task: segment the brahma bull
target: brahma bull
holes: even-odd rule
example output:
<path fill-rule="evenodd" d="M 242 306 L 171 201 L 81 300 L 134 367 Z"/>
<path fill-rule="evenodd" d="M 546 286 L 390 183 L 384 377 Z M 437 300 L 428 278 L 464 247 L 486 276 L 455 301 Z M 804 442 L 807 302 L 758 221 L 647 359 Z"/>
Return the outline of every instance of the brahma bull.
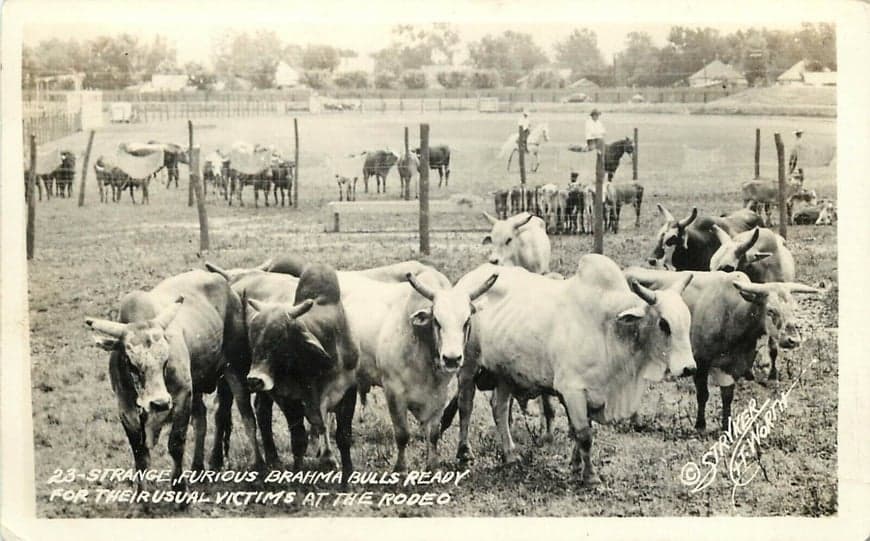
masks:
<path fill-rule="evenodd" d="M 390 170 L 399 160 L 399 156 L 395 153 L 389 150 L 378 150 L 374 151 L 365 151 L 361 153 L 365 158 L 362 173 L 364 184 L 364 191 L 368 194 L 368 182 L 370 177 L 374 176 L 376 180 L 377 193 L 386 192 L 386 178 Z"/>
<path fill-rule="evenodd" d="M 416 173 L 418 181 L 415 187 L 415 198 L 419 198 L 419 184 L 420 164 L 418 156 L 412 152 L 401 156 L 397 163 L 397 169 L 400 179 L 401 197 L 406 200 L 410 200 L 410 186 L 414 176 Z"/>
<path fill-rule="evenodd" d="M 173 461 L 172 481 L 180 481 L 187 429 L 192 417 L 195 434 L 195 442 L 192 466 L 194 470 L 204 470 L 204 445 L 206 433 L 206 410 L 202 395 L 218 390 L 220 396 L 231 392 L 236 396 L 249 440 L 253 446 L 257 468 L 262 464 L 250 400 L 241 377 L 250 361 L 247 351 L 240 299 L 220 277 L 201 271 L 192 271 L 166 279 L 149 291 L 136 291 L 125 296 L 121 301 L 118 322 L 86 317 L 85 322 L 95 333 L 94 338 L 99 346 L 110 352 L 109 369 L 112 388 L 118 402 L 121 421 L 132 449 L 136 470 L 147 470 L 150 466 L 150 455 L 165 424 L 171 423 L 168 448 Z M 216 436 L 211 458 L 211 468 L 218 469 L 222 466 L 224 439 Z M 229 407 L 220 406 L 215 416 L 216 425 L 223 426 L 230 417 Z"/>
<path fill-rule="evenodd" d="M 707 376 L 712 376 L 714 384 L 721 388 L 722 402 L 721 426 L 723 430 L 728 430 L 735 380 L 749 372 L 756 357 L 756 341 L 766 334 L 781 347 L 787 349 L 795 347 L 802 341 L 795 318 L 796 305 L 792 293 L 817 293 L 815 289 L 798 283 L 782 282 L 759 284 L 750 282 L 747 276 L 740 272 L 677 272 L 637 268 L 625 269 L 625 276 L 655 290 L 670 287 L 685 280 L 688 275 L 694 277 L 682 296 L 691 313 L 691 345 L 698 367 L 695 377 L 695 382 L 698 408 L 695 426 L 699 431 L 706 429 L 705 408 L 709 396 Z"/>
<path fill-rule="evenodd" d="M 269 207 L 268 198 L 269 190 L 272 180 L 272 150 L 258 145 L 254 146 L 243 142 L 238 142 L 232 145 L 229 155 L 229 162 L 228 175 L 230 186 L 229 204 L 231 207 L 234 194 L 238 193 L 238 201 L 240 206 L 244 206 L 242 195 L 244 185 L 251 185 L 254 191 L 255 207 L 258 207 L 260 190 L 264 192 L 265 205 Z"/>
<path fill-rule="evenodd" d="M 741 209 L 723 217 L 698 217 L 697 208 L 693 208 L 691 214 L 682 220 L 678 220 L 661 204 L 656 205 L 665 220 L 657 235 L 652 257 L 648 259 L 649 265 L 677 270 L 709 270 L 710 260 L 721 244 L 712 228 L 714 224 L 733 236 L 763 224 L 760 216 L 748 209 Z"/>
<path fill-rule="evenodd" d="M 429 168 L 438 170 L 439 176 L 439 183 L 438 187 L 441 188 L 443 182 L 445 187 L 449 184 L 450 166 L 450 149 L 448 145 L 436 145 L 429 147 Z M 421 152 L 420 148 L 416 148 L 412 151 L 420 160 Z"/>
<path fill-rule="evenodd" d="M 490 233 L 484 237 L 482 244 L 492 246 L 488 260 L 491 264 L 509 266 L 520 266 L 532 272 L 543 274 L 549 272 L 551 249 L 550 242 L 546 232 L 546 227 L 542 219 L 527 213 L 521 213 L 504 220 L 499 220 L 485 212 L 483 214 L 492 226 Z"/>
<path fill-rule="evenodd" d="M 468 426 L 475 389 L 475 376 L 479 367 L 484 370 L 476 379 L 485 388 L 488 382 L 494 389 L 492 406 L 504 460 L 511 463 L 519 458 L 508 424 L 509 399 L 512 394 L 525 399 L 548 393 L 559 397 L 567 412 L 572 436 L 575 441 L 571 464 L 587 485 L 599 482 L 591 457 L 592 435 L 590 419 L 605 422 L 628 416 L 636 411 L 648 380 L 659 381 L 669 371 L 678 377 L 694 373 L 695 365 L 689 340 L 690 311 L 679 296 L 689 278 L 669 289 L 653 292 L 636 283 L 628 284 L 614 261 L 600 255 L 590 254 L 581 257 L 576 274 L 567 280 L 552 279 L 517 268 L 502 269 L 498 283 L 477 301 L 476 332 L 470 351 L 478 353 L 476 359 L 469 359 L 460 375 L 460 441 L 458 455 L 469 455 Z M 461 278 L 456 287 L 462 288 L 477 283 L 496 268 L 483 265 Z"/>
<path fill-rule="evenodd" d="M 630 182 L 620 183 L 608 182 L 605 186 L 605 205 L 608 210 L 605 216 L 609 219 L 605 229 L 609 229 L 616 234 L 618 230 L 621 208 L 623 204 L 631 204 L 634 208 L 636 216 L 635 226 L 637 229 L 640 225 L 641 204 L 643 199 L 644 188 L 639 182 Z"/>
<path fill-rule="evenodd" d="M 751 208 L 760 214 L 763 212 L 766 217 L 764 225 L 769 226 L 773 225 L 771 208 L 779 203 L 779 186 L 777 182 L 766 180 L 752 180 L 742 183 L 741 190 L 744 207 Z M 803 176 L 793 175 L 786 183 L 785 201 L 788 223 L 791 224 L 794 205 L 795 201 L 804 201 L 814 206 L 816 197 L 815 190 L 803 190 Z"/>

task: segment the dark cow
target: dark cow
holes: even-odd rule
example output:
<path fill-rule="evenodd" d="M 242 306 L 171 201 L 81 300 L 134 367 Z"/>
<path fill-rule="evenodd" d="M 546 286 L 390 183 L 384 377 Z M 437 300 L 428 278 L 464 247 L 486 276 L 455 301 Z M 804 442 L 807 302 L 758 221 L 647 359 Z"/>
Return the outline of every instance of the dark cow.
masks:
<path fill-rule="evenodd" d="M 605 207 L 609 210 L 605 215 L 608 223 L 605 225 L 605 229 L 609 229 L 614 233 L 618 232 L 619 221 L 621 212 L 621 208 L 623 204 L 631 204 L 634 208 L 636 215 L 635 228 L 640 227 L 640 216 L 644 190 L 643 186 L 639 182 L 617 183 L 608 182 L 605 187 Z"/>
<path fill-rule="evenodd" d="M 439 183 L 438 187 L 441 188 L 443 180 L 445 188 L 449 182 L 450 166 L 450 149 L 448 145 L 429 146 L 429 168 L 438 170 L 439 174 Z M 416 148 L 412 151 L 420 158 L 421 154 L 420 148 Z"/>
<path fill-rule="evenodd" d="M 142 204 L 149 203 L 149 187 L 152 175 L 142 179 L 133 179 L 124 171 L 107 160 L 100 156 L 96 161 L 94 165 L 95 174 L 98 182 L 104 187 L 109 186 L 112 191 L 112 202 L 120 202 L 121 196 L 125 189 L 129 189 L 130 196 L 134 205 L 136 203 L 134 192 L 137 188 L 142 190 Z M 108 193 L 101 192 L 101 202 L 108 202 Z"/>
<path fill-rule="evenodd" d="M 493 192 L 495 213 L 498 219 L 507 219 L 508 213 L 508 202 L 509 192 L 506 190 L 497 190 Z"/>
<path fill-rule="evenodd" d="M 710 259 L 720 246 L 719 238 L 711 226 L 715 224 L 731 236 L 747 231 L 755 227 L 763 225 L 761 216 L 747 209 L 742 209 L 721 217 L 698 217 L 697 208 L 693 208 L 690 216 L 681 220 L 675 219 L 671 213 L 660 204 L 656 205 L 666 222 L 659 231 L 652 256 L 648 261 L 650 265 L 678 270 L 695 270 L 704 271 L 709 270 Z M 669 262 L 667 256 L 668 249 L 672 250 Z"/>
<path fill-rule="evenodd" d="M 567 191 L 567 197 L 565 211 L 567 226 L 564 231 L 572 234 L 576 234 L 585 232 L 584 222 L 585 204 L 585 188 L 577 182 L 569 184 Z"/>
<path fill-rule="evenodd" d="M 266 459 L 272 464 L 279 464 L 272 432 L 272 402 L 277 403 L 285 416 L 290 429 L 295 468 L 300 470 L 308 443 L 302 417 L 308 420 L 318 447 L 317 455 L 323 465 L 334 466 L 326 421 L 329 410 L 337 413 L 337 430 L 336 441 L 342 460 L 343 479 L 347 479 L 353 468 L 350 453 L 351 427 L 356 401 L 355 373 L 359 354 L 342 305 L 338 278 L 333 268 L 322 264 L 310 264 L 298 279 L 282 274 L 262 272 L 247 273 L 232 283 L 233 290 L 242 292 L 248 340 L 251 350 L 252 365 L 247 380 L 249 390 L 258 393 L 257 414 Z M 226 272 L 211 266 L 228 280 L 233 280 Z"/>
<path fill-rule="evenodd" d="M 62 163 L 51 175 L 54 179 L 56 195 L 60 197 L 72 197 L 73 186 L 73 182 L 75 175 L 76 155 L 69 151 L 61 151 L 61 155 Z"/>
<path fill-rule="evenodd" d="M 277 196 L 279 189 L 281 194 L 281 207 L 285 206 L 285 192 L 288 196 L 290 207 L 293 203 L 293 191 L 292 191 L 295 174 L 295 162 L 283 159 L 279 156 L 274 156 L 272 162 L 271 174 L 273 191 L 274 205 L 278 206 L 278 200 Z M 265 196 L 268 207 L 268 191 Z"/>
<path fill-rule="evenodd" d="M 635 268 L 624 270 L 625 276 L 654 290 L 660 290 L 684 281 L 689 274 L 694 277 L 681 295 L 691 314 L 691 339 L 692 351 L 698 367 L 695 377 L 696 394 L 698 406 L 695 428 L 702 431 L 706 429 L 705 408 L 709 395 L 708 376 L 712 377 L 715 385 L 720 386 L 722 399 L 721 425 L 723 430 L 728 431 L 735 381 L 749 372 L 756 357 L 756 342 L 765 335 L 784 349 L 795 348 L 801 340 L 795 317 L 796 305 L 792 293 L 817 293 L 814 288 L 792 282 L 780 282 L 761 284 L 752 283 L 742 272 L 676 272 Z"/>
<path fill-rule="evenodd" d="M 377 193 L 381 193 L 381 189 L 385 194 L 386 188 L 386 178 L 391 168 L 397 163 L 399 156 L 394 152 L 387 150 L 379 150 L 375 151 L 366 151 L 362 153 L 365 157 L 363 168 L 364 191 L 368 194 L 368 183 L 369 177 L 375 176 L 377 185 Z"/>
<path fill-rule="evenodd" d="M 175 188 L 178 188 L 179 175 L 178 166 L 179 163 L 188 164 L 188 154 L 186 150 L 179 145 L 172 143 L 163 143 L 152 140 L 147 142 L 150 145 L 162 145 L 164 153 L 164 166 L 167 171 L 167 182 L 166 186 L 168 189 L 173 179 L 175 182 Z"/>
<path fill-rule="evenodd" d="M 142 471 L 150 468 L 150 455 L 165 424 L 170 423 L 169 452 L 173 461 L 173 481 L 180 481 L 187 429 L 192 420 L 195 433 L 195 442 L 192 466 L 193 470 L 203 470 L 206 429 L 206 411 L 203 395 L 217 391 L 223 397 L 215 417 L 216 425 L 223 426 L 231 414 L 224 398 L 231 393 L 236 396 L 248 436 L 253 446 L 258 468 L 262 461 L 257 443 L 254 415 L 241 375 L 247 371 L 248 358 L 240 299 L 220 277 L 201 271 L 193 271 L 165 279 L 150 291 L 134 291 L 121 300 L 118 322 L 88 317 L 84 321 L 95 333 L 94 338 L 99 346 L 110 352 L 109 371 L 113 391 L 118 401 L 121 421 L 132 449 L 136 469 Z M 224 439 L 216 436 L 211 458 L 211 468 L 222 467 Z M 144 481 L 140 481 L 139 488 L 144 488 Z"/>

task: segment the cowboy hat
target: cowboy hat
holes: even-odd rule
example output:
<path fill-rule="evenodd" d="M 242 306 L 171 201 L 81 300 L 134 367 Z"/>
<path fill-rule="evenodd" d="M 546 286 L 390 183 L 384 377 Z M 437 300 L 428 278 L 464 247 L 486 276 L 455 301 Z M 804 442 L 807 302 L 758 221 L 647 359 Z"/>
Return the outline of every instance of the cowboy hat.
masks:
<path fill-rule="evenodd" d="M 596 109 L 598 108 L 595 108 L 590 112 L 590 116 L 600 115 L 601 114 L 599 110 Z"/>

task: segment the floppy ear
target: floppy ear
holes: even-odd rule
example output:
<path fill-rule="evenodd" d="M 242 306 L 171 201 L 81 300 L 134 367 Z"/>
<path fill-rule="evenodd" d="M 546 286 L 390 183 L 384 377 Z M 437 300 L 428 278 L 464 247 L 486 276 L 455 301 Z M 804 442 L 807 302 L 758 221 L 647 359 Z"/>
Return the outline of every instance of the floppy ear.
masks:
<path fill-rule="evenodd" d="M 410 317 L 410 321 L 413 326 L 419 328 L 427 328 L 431 325 L 432 319 L 432 314 L 430 309 L 420 309 L 413 313 Z"/>
<path fill-rule="evenodd" d="M 486 235 L 483 239 L 482 241 L 482 245 L 488 245 L 492 243 L 492 239 L 490 235 Z"/>
<path fill-rule="evenodd" d="M 98 333 L 94 333 L 92 337 L 96 345 L 102 349 L 110 352 L 115 350 L 120 344 L 120 339 Z"/>
<path fill-rule="evenodd" d="M 630 308 L 623 311 L 618 314 L 617 319 L 618 323 L 623 324 L 631 324 L 635 323 L 645 316 L 645 308 L 641 306 L 635 306 L 637 307 Z"/>
<path fill-rule="evenodd" d="M 772 252 L 756 252 L 752 254 L 747 254 L 746 259 L 747 264 L 751 264 L 758 261 L 762 260 L 772 255 Z"/>
<path fill-rule="evenodd" d="M 318 338 L 307 329 L 302 329 L 300 332 L 300 348 L 308 355 L 313 355 L 318 361 L 318 363 L 325 363 L 325 365 L 330 367 L 334 364 L 334 360 L 332 358 L 327 352 Z"/>

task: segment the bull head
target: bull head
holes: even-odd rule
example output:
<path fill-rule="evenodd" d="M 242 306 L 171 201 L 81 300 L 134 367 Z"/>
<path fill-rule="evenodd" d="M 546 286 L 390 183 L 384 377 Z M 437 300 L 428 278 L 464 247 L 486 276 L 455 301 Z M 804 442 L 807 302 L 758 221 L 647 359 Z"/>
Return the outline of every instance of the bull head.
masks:
<path fill-rule="evenodd" d="M 98 346 L 108 351 L 119 351 L 124 355 L 128 372 L 136 395 L 136 405 L 142 412 L 155 414 L 166 412 L 172 407 L 172 399 L 167 389 L 164 374 L 165 369 L 170 357 L 170 346 L 165 331 L 178 315 L 185 298 L 180 295 L 175 301 L 161 310 L 152 320 L 122 323 L 96 318 L 85 318 L 86 325 L 95 331 L 94 339 Z"/>
<path fill-rule="evenodd" d="M 797 306 L 792 294 L 816 294 L 820 291 L 815 288 L 794 282 L 754 283 L 748 281 L 744 275 L 734 281 L 733 285 L 745 301 L 755 304 L 764 311 L 764 320 L 765 334 L 782 348 L 789 349 L 799 346 L 802 340 L 796 318 Z"/>
<path fill-rule="evenodd" d="M 697 217 L 698 212 L 695 206 L 689 216 L 681 220 L 677 220 L 667 209 L 660 204 L 656 205 L 665 222 L 657 234 L 657 243 L 652 257 L 649 261 L 651 265 L 668 267 L 666 260 L 666 249 L 671 246 L 674 250 L 678 246 L 684 250 L 688 250 L 688 236 L 685 230 Z"/>
<path fill-rule="evenodd" d="M 420 309 L 411 314 L 410 321 L 414 328 L 421 332 L 430 333 L 434 344 L 436 366 L 440 371 L 455 372 L 460 368 L 464 360 L 465 347 L 471 333 L 471 317 L 476 311 L 473 302 L 489 290 L 497 280 L 498 274 L 494 273 L 478 287 L 469 292 L 463 291 L 455 287 L 435 290 L 428 286 L 411 273 L 407 273 L 406 278 L 413 288 L 421 295 L 433 303 L 429 308 Z"/>
<path fill-rule="evenodd" d="M 505 220 L 499 220 L 493 217 L 484 211 L 483 213 L 486 218 L 491 224 L 492 228 L 489 234 L 485 236 L 482 242 L 483 245 L 492 245 L 492 249 L 488 259 L 491 264 L 498 265 L 508 265 L 515 264 L 515 258 L 513 255 L 517 249 L 512 244 L 516 241 L 522 227 L 529 223 L 534 216 L 529 213 L 524 212 Z"/>
<path fill-rule="evenodd" d="M 772 252 L 762 252 L 756 251 L 750 254 L 748 252 L 758 241 L 761 230 L 757 227 L 750 232 L 743 233 L 732 239 L 729 234 L 714 223 L 713 229 L 721 245 L 710 259 L 710 270 L 727 272 L 742 271 L 748 266 L 772 255 Z"/>

